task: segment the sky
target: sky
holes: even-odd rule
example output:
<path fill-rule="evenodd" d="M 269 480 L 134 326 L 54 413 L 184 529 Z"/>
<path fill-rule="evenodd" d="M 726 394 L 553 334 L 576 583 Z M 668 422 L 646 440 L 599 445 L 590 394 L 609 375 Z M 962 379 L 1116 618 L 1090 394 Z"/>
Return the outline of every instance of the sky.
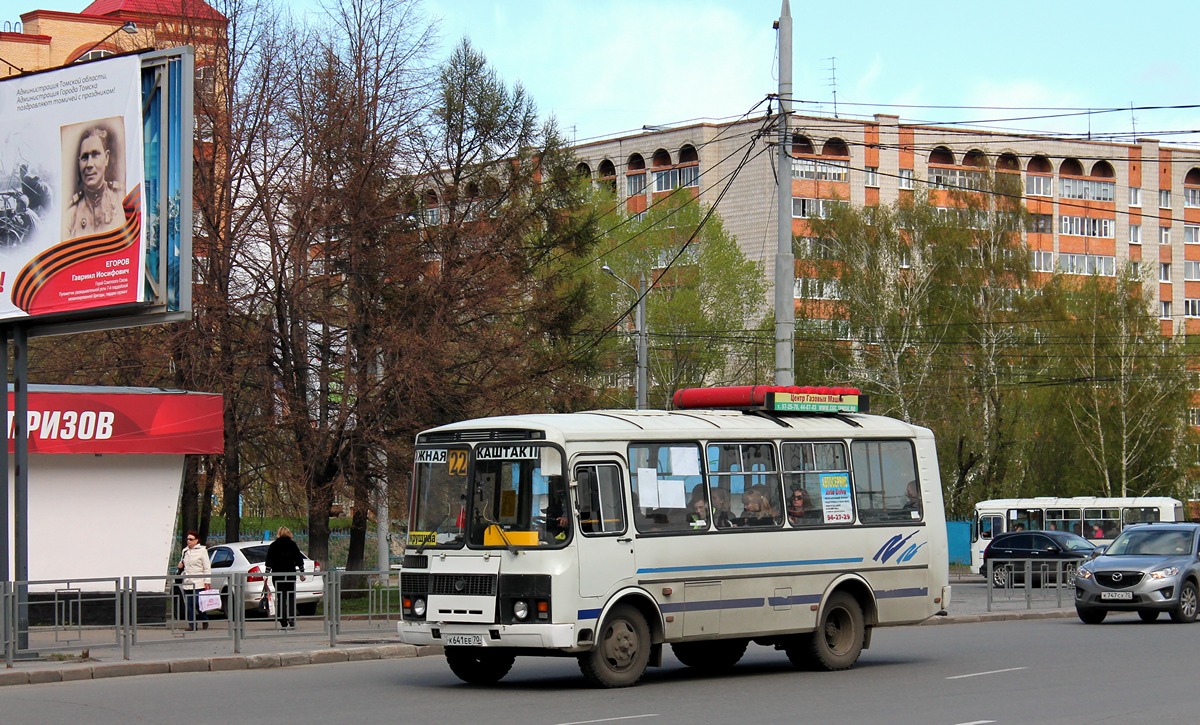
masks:
<path fill-rule="evenodd" d="M 1200 67 L 1194 37 L 1200 22 L 1200 1 L 1164 0 L 1149 6 L 1118 0 L 1003 0 L 987 3 L 976 0 L 855 0 L 848 2 L 789 0 L 793 22 L 793 110 L 800 114 L 869 117 L 875 113 L 897 113 L 903 122 L 962 123 L 974 128 L 1087 135 L 1117 134 L 1147 136 L 1178 145 L 1200 145 L 1200 125 L 1200 108 L 1130 110 L 1130 106 L 1156 107 L 1200 104 Z M 765 112 L 765 97 L 778 91 L 776 20 L 783 0 L 416 0 L 439 26 L 435 60 L 443 59 L 466 36 L 508 84 L 521 82 L 545 116 L 553 115 L 568 138 L 578 142 L 701 119 L 732 119 Z M 286 0 L 291 7 L 314 9 L 338 0 Z M 82 10 L 89 2 L 80 0 L 64 10 Z"/>
<path fill-rule="evenodd" d="M 1082 3 L 1061 0 L 981 2 L 977 0 L 859 0 L 843 2 L 789 0 L 793 22 L 793 111 L 803 114 L 835 114 L 848 118 L 895 112 L 906 122 L 968 122 L 973 127 L 1082 134 L 1135 133 L 1177 144 L 1200 142 L 1200 133 L 1185 137 L 1175 132 L 1200 128 L 1200 108 L 1130 111 L 1128 107 L 1200 104 L 1200 70 L 1194 36 L 1200 20 L 1200 4 L 1194 0 L 1164 0 L 1151 6 L 1104 0 Z M 485 55 L 506 83 L 521 82 L 544 114 L 553 114 L 566 134 L 577 141 L 698 119 L 725 119 L 766 112 L 760 102 L 778 90 L 776 21 L 783 0 L 424 0 L 427 13 L 440 21 L 440 52 L 444 58 L 464 35 Z M 1006 109 L 1080 109 L 1075 111 L 1001 110 Z M 1124 109 L 1116 112 L 1088 113 L 1088 109 Z"/>

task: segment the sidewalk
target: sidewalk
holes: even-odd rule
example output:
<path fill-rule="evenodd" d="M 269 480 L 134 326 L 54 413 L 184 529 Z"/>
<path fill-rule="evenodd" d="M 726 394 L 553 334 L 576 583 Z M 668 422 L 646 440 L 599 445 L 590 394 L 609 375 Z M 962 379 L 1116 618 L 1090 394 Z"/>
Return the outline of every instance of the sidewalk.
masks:
<path fill-rule="evenodd" d="M 130 649 L 130 660 L 123 660 L 121 646 L 103 645 L 80 643 L 78 649 L 44 655 L 36 659 L 14 661 L 13 669 L 0 668 L 0 686 L 182 672 L 229 671 L 368 660 L 406 658 L 442 654 L 442 647 L 420 647 L 396 643 L 395 629 L 341 634 L 337 646 L 332 647 L 320 621 L 300 621 L 298 629 L 281 632 L 265 621 L 251 627 L 241 644 L 241 654 L 233 654 L 233 641 L 225 636 L 225 621 L 215 620 L 208 631 L 190 632 L 147 629 L 139 631 L 139 642 Z M 1055 602 L 1036 601 L 1034 609 L 1026 609 L 1024 598 L 993 602 L 993 611 L 987 612 L 987 589 L 981 576 L 951 577 L 952 593 L 949 615 L 928 619 L 923 625 L 969 624 L 995 621 L 1075 617 L 1073 603 L 1068 599 L 1060 609 Z"/>

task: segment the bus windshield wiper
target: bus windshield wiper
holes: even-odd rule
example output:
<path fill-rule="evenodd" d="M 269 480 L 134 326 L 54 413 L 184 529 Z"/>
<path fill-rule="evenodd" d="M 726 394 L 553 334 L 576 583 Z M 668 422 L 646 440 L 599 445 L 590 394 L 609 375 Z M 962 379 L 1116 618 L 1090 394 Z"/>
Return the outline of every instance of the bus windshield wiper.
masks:
<path fill-rule="evenodd" d="M 442 525 L 447 521 L 450 516 L 449 512 L 443 516 L 435 526 L 432 531 L 434 541 L 436 541 L 436 535 Z M 431 542 L 427 539 L 418 546 L 416 552 L 419 555 L 423 553 L 425 549 Z"/>

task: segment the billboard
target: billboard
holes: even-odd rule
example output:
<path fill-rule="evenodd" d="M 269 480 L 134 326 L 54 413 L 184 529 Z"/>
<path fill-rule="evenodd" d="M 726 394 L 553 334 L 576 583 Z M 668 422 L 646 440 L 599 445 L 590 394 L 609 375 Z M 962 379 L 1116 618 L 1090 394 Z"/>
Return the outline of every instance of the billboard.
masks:
<path fill-rule="evenodd" d="M 4 79 L 0 88 L 0 324 L 26 322 L 31 335 L 117 327 L 183 319 L 191 313 L 190 277 L 191 247 L 192 49 L 178 49 L 120 56 Z"/>

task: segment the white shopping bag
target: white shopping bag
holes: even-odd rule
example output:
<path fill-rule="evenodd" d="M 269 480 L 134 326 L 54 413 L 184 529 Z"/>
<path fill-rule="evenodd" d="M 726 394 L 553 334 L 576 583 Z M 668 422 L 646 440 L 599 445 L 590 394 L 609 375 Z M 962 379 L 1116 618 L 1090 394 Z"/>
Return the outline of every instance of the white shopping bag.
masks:
<path fill-rule="evenodd" d="M 221 608 L 221 599 L 218 590 L 214 589 L 203 589 L 198 594 L 198 606 L 201 612 L 207 612 Z"/>

